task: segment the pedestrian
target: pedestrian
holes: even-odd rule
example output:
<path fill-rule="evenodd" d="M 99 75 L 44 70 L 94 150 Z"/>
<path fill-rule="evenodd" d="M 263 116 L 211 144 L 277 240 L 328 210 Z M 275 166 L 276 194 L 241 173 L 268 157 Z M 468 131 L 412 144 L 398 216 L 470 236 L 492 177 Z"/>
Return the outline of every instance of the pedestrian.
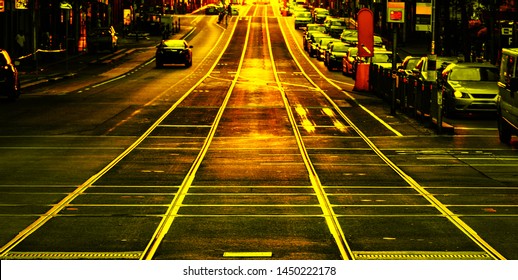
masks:
<path fill-rule="evenodd" d="M 220 24 L 223 19 L 225 12 L 224 10 L 221 10 L 218 16 L 218 24 Z"/>
<path fill-rule="evenodd" d="M 24 55 L 25 37 L 23 32 L 21 31 L 19 32 L 18 32 L 15 38 L 16 44 L 16 55 L 19 57 Z"/>
<path fill-rule="evenodd" d="M 232 8 L 230 2 L 227 6 L 227 14 L 228 16 L 232 16 Z"/>

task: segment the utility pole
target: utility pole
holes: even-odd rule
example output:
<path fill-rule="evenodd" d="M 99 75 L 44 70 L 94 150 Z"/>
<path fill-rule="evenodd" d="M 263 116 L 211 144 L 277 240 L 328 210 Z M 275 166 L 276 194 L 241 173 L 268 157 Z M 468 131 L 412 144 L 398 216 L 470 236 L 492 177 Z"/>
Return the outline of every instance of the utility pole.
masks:
<path fill-rule="evenodd" d="M 436 1 L 434 0 L 432 0 L 431 5 L 432 3 L 432 7 L 431 24 L 431 54 L 434 55 L 435 53 L 435 26 L 436 8 Z"/>

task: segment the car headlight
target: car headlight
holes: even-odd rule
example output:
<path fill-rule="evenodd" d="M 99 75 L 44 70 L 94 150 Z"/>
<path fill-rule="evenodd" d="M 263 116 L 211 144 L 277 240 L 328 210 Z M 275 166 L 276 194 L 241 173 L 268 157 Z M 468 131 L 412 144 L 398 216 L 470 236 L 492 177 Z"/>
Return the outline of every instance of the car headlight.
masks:
<path fill-rule="evenodd" d="M 457 89 L 454 93 L 455 98 L 469 98 L 469 95 L 466 93 L 462 92 L 458 90 Z"/>

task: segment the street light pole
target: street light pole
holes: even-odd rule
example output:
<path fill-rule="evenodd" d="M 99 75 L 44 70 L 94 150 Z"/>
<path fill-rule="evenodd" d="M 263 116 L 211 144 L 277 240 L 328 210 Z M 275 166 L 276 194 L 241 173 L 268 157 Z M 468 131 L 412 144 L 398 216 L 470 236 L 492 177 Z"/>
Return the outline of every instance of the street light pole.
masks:
<path fill-rule="evenodd" d="M 435 25 L 436 7 L 436 1 L 434 0 L 432 0 L 431 5 L 432 3 L 432 7 L 431 24 L 431 54 L 434 55 L 435 53 Z"/>
<path fill-rule="evenodd" d="M 68 35 L 69 31 L 70 11 L 72 8 L 71 4 L 65 1 L 62 1 L 60 5 L 60 9 L 62 9 L 65 13 L 65 63 L 66 71 L 68 74 L 69 66 L 68 56 L 69 48 L 69 44 L 68 39 L 69 41 Z"/>

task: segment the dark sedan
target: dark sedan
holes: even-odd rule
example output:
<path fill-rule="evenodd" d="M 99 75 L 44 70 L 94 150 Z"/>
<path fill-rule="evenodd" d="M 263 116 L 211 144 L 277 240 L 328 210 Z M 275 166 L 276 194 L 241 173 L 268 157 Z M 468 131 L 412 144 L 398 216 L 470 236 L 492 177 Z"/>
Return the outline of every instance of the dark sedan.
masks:
<path fill-rule="evenodd" d="M 183 64 L 187 67 L 192 66 L 192 50 L 193 46 L 191 46 L 184 40 L 177 40 L 172 39 L 168 40 L 163 40 L 157 47 L 156 56 L 156 65 L 159 69 L 165 65 L 163 64 Z"/>
<path fill-rule="evenodd" d="M 328 51 L 326 53 L 324 64 L 327 66 L 328 70 L 332 71 L 333 69 L 337 68 L 341 70 L 342 68 L 342 63 L 343 59 L 350 47 L 351 46 L 347 44 L 342 42 L 333 42 L 329 47 Z"/>
<path fill-rule="evenodd" d="M 498 68 L 490 64 L 480 63 L 459 63 L 457 64 L 451 64 L 445 68 L 441 75 L 440 84 L 443 95 L 444 112 L 451 115 L 457 112 L 468 111 L 479 111 L 477 112 L 491 111 L 496 112 L 496 102 L 498 94 Z"/>
<path fill-rule="evenodd" d="M 20 83 L 17 69 L 6 50 L 0 49 L 0 94 L 8 97 L 9 99 L 13 100 L 18 98 L 20 94 Z"/>

